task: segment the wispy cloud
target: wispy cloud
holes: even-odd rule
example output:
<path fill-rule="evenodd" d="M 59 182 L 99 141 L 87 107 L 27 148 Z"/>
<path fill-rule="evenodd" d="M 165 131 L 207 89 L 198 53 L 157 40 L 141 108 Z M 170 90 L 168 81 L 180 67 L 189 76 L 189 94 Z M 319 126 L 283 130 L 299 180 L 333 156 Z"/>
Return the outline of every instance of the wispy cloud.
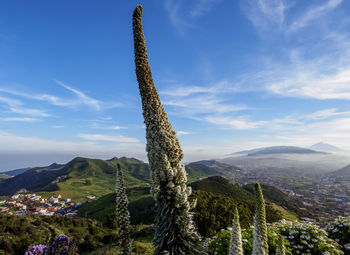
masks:
<path fill-rule="evenodd" d="M 258 30 L 266 31 L 269 30 L 275 33 L 277 27 L 281 33 L 289 33 L 294 32 L 309 25 L 312 22 L 325 15 L 340 5 L 343 0 L 337 0 L 317 1 L 318 4 L 310 6 L 306 10 L 295 16 L 290 15 L 287 20 L 287 12 L 294 4 L 293 2 L 289 2 L 285 0 L 242 0 L 241 3 L 242 9 L 248 18 Z"/>
<path fill-rule="evenodd" d="M 26 108 L 22 106 L 22 102 L 18 100 L 0 96 L 0 102 L 2 102 L 6 104 L 7 106 L 6 108 L 9 112 L 24 115 L 36 116 L 41 117 L 47 117 L 52 116 L 45 111 L 38 109 Z"/>
<path fill-rule="evenodd" d="M 220 1 L 221 0 L 198 0 L 196 4 L 195 5 L 191 11 L 190 9 L 190 16 L 195 17 L 199 17 L 204 15 L 210 11 L 216 3 Z"/>
<path fill-rule="evenodd" d="M 113 136 L 101 134 L 78 134 L 77 137 L 87 140 L 92 141 L 104 141 L 120 143 L 139 143 L 139 140 L 135 138 L 127 137 L 121 135 L 117 136 Z"/>
<path fill-rule="evenodd" d="M 284 25 L 285 17 L 285 13 L 289 6 L 285 0 L 242 0 L 241 3 L 242 8 L 248 19 L 252 22 L 254 26 L 258 27 L 260 29 L 266 30 L 272 27 L 276 27 L 280 28 Z"/>
<path fill-rule="evenodd" d="M 292 76 L 286 77 L 283 81 L 271 84 L 267 86 L 267 89 L 274 93 L 279 94 L 284 96 L 295 97 L 303 97 L 321 99 L 339 99 L 350 100 L 350 65 L 349 67 L 338 71 L 336 73 L 327 75 L 317 72 L 300 71 L 296 73 Z"/>
<path fill-rule="evenodd" d="M 339 6 L 341 4 L 343 0 L 329 0 L 324 3 L 320 5 L 316 6 L 313 6 L 310 8 L 303 14 L 294 21 L 292 23 L 289 27 L 289 31 L 294 31 L 307 26 L 311 21 L 315 20 L 325 14 Z"/>
<path fill-rule="evenodd" d="M 69 86 L 60 81 L 56 80 L 55 80 L 59 85 L 74 93 L 77 97 L 80 103 L 86 105 L 90 106 L 96 109 L 97 110 L 101 110 L 101 102 L 98 100 L 88 96 L 84 93 L 83 92 Z"/>
<path fill-rule="evenodd" d="M 68 99 L 53 95 L 47 94 L 38 94 L 27 92 L 20 91 L 6 88 L 0 88 L 0 92 L 14 96 L 26 99 L 46 102 L 55 106 L 67 107 L 71 108 L 75 108 L 79 106 L 88 106 L 98 111 L 103 110 L 109 109 L 122 106 L 122 104 L 118 102 L 117 103 L 107 102 L 102 101 L 94 98 L 81 91 L 58 80 L 53 80 L 63 88 L 67 90 L 75 95 L 75 97 Z M 0 101 L 4 101 L 4 97 L 0 97 Z M 17 99 L 15 102 L 19 102 Z M 11 104 L 12 106 L 15 104 Z"/>
<path fill-rule="evenodd" d="M 44 111 L 36 109 L 22 108 L 15 107 L 11 107 L 9 108 L 11 112 L 19 114 L 35 116 L 43 117 L 47 117 L 52 116 Z"/>
<path fill-rule="evenodd" d="M 195 21 L 202 16 L 203 16 L 210 12 L 213 7 L 222 0 L 196 0 L 193 5 L 192 5 L 185 1 L 181 0 L 165 0 L 164 3 L 165 10 L 167 11 L 171 24 L 176 28 L 178 32 L 183 33 L 187 29 L 194 26 Z"/>
<path fill-rule="evenodd" d="M 33 122 L 38 121 L 40 120 L 35 118 L 21 117 L 6 117 L 4 118 L 0 118 L 0 121 L 16 122 Z"/>
<path fill-rule="evenodd" d="M 109 123 L 107 123 L 106 124 L 107 120 L 94 120 L 90 126 L 90 127 L 94 129 L 109 130 L 118 130 L 127 129 L 127 127 L 117 125 L 113 125 Z"/>
<path fill-rule="evenodd" d="M 232 117 L 212 116 L 208 116 L 204 118 L 204 119 L 210 123 L 217 125 L 239 130 L 245 130 L 258 128 L 267 123 L 265 122 L 267 121 L 250 121 L 246 119 L 247 118 L 241 116 L 237 117 Z"/>
<path fill-rule="evenodd" d="M 188 135 L 192 133 L 190 132 L 179 130 L 180 131 L 176 131 L 177 135 L 181 136 L 182 135 Z"/>

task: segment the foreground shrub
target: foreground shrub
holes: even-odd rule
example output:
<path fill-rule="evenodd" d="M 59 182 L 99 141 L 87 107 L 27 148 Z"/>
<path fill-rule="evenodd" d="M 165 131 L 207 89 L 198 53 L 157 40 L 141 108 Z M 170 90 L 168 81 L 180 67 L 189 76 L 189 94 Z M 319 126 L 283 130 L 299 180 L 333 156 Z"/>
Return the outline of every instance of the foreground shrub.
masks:
<path fill-rule="evenodd" d="M 343 254 L 338 243 L 328 237 L 326 231 L 313 224 L 304 222 L 290 222 L 283 220 L 279 222 L 272 225 L 273 229 L 281 234 L 285 239 L 289 241 L 293 252 L 293 254 L 301 254 L 324 255 L 334 255 Z"/>
<path fill-rule="evenodd" d="M 210 242 L 208 251 L 209 255 L 227 255 L 229 251 L 229 247 L 231 234 L 231 231 L 228 230 L 218 233 L 216 237 L 212 238 L 212 241 Z M 251 227 L 242 231 L 242 236 L 244 255 L 248 255 L 252 254 L 253 245 L 253 239 L 254 229 L 255 228 Z M 279 237 L 277 231 L 269 227 L 268 226 L 267 233 L 269 254 L 275 254 L 278 247 Z M 288 241 L 285 241 L 286 250 L 286 254 L 292 254 Z"/>
<path fill-rule="evenodd" d="M 341 247 L 345 255 L 350 255 L 350 218 L 346 218 L 340 217 L 326 226 L 325 230 L 327 231 L 329 237 L 335 240 Z"/>

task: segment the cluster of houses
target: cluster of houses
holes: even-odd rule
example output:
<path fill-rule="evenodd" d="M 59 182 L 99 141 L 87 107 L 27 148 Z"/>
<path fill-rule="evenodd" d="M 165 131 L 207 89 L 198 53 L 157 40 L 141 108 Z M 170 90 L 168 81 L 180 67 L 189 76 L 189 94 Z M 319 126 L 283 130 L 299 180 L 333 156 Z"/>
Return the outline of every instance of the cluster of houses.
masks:
<path fill-rule="evenodd" d="M 33 194 L 16 194 L 9 197 L 8 199 L 0 201 L 0 213 L 5 213 L 13 215 L 28 215 L 37 214 L 49 216 L 71 216 L 73 217 L 77 215 L 77 208 L 83 204 L 81 203 L 76 203 L 72 202 L 70 198 L 62 198 L 61 195 L 51 197 L 50 199 L 43 198 L 39 195 Z"/>

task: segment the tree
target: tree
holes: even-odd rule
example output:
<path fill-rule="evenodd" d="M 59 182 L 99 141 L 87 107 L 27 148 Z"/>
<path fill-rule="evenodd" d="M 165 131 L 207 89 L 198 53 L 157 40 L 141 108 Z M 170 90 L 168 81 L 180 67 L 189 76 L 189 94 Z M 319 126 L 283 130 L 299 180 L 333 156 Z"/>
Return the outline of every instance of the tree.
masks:
<path fill-rule="evenodd" d="M 241 229 L 239 220 L 239 216 L 237 206 L 234 211 L 234 215 L 232 227 L 231 238 L 230 242 L 229 255 L 243 255 L 242 238 Z"/>
<path fill-rule="evenodd" d="M 194 206 L 195 203 L 190 203 L 188 198 L 191 193 L 191 189 L 186 185 L 187 179 L 186 172 L 184 166 L 181 162 L 183 155 L 179 142 L 165 112 L 154 84 L 150 67 L 148 62 L 148 58 L 142 24 L 142 8 L 139 4 L 136 8 L 133 14 L 133 24 L 134 46 L 136 73 L 142 102 L 144 120 L 146 127 L 146 138 L 147 142 L 146 149 L 150 166 L 152 183 L 151 192 L 157 203 L 157 214 L 155 226 L 155 236 L 152 242 L 156 248 L 154 252 L 155 255 L 162 254 L 176 255 L 189 254 L 196 254 L 201 252 L 197 248 L 199 238 L 192 219 L 193 215 L 190 211 Z"/>
<path fill-rule="evenodd" d="M 121 253 L 123 255 L 129 255 L 131 251 L 130 227 L 130 217 L 128 209 L 128 199 L 126 193 L 126 189 L 125 189 L 123 173 L 121 169 L 119 164 L 117 164 L 116 179 L 116 208 L 117 224 L 117 228 L 119 232 L 120 239 Z"/>
<path fill-rule="evenodd" d="M 262 191 L 259 183 L 256 183 L 255 186 L 256 208 L 256 212 L 254 218 L 254 235 L 253 248 L 252 255 L 268 255 L 268 248 L 267 231 L 266 218 L 265 203 Z"/>
<path fill-rule="evenodd" d="M 278 247 L 277 245 L 276 255 L 284 255 L 286 254 L 285 249 L 284 242 L 284 238 L 280 235 L 279 234 L 278 244 L 277 242 Z"/>

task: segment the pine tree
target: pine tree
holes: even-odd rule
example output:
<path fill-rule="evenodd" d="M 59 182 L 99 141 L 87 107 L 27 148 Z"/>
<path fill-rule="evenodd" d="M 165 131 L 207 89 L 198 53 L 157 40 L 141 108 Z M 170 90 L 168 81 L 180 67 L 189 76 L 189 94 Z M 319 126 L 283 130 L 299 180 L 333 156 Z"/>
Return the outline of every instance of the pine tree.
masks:
<path fill-rule="evenodd" d="M 146 137 L 147 143 L 146 147 L 151 173 L 152 185 L 151 192 L 157 203 L 157 214 L 155 226 L 155 235 L 153 242 L 155 248 L 154 255 L 165 254 L 173 255 L 192 254 L 200 253 L 197 249 L 199 238 L 192 219 L 193 215 L 190 211 L 194 206 L 194 203 L 191 204 L 188 199 L 191 193 L 191 188 L 186 186 L 187 180 L 186 172 L 184 166 L 181 162 L 183 155 L 179 142 L 166 114 L 154 85 L 151 70 L 148 62 L 148 58 L 142 24 L 142 8 L 139 4 L 136 8 L 133 14 L 134 49 L 135 57 L 136 72 L 142 103 L 144 120 L 146 127 Z"/>
<path fill-rule="evenodd" d="M 265 203 L 262 191 L 259 183 L 256 183 L 255 186 L 256 206 L 256 210 L 254 218 L 254 233 L 253 250 L 252 255 L 268 255 L 267 227 L 266 222 L 266 216 Z"/>
<path fill-rule="evenodd" d="M 121 255 L 129 255 L 131 251 L 130 226 L 130 217 L 128 209 L 128 199 L 126 193 L 126 189 L 124 184 L 124 180 L 123 173 L 119 164 L 117 164 L 116 179 L 116 210 L 117 222 L 117 226 L 119 233 L 120 239 Z"/>
<path fill-rule="evenodd" d="M 284 255 L 286 254 L 285 249 L 284 243 L 284 239 L 280 234 L 277 245 L 276 255 Z"/>
<path fill-rule="evenodd" d="M 241 230 L 239 219 L 239 216 L 237 208 L 235 208 L 234 213 L 234 215 L 232 227 L 231 239 L 230 242 L 229 255 L 243 255 L 242 239 Z"/>

